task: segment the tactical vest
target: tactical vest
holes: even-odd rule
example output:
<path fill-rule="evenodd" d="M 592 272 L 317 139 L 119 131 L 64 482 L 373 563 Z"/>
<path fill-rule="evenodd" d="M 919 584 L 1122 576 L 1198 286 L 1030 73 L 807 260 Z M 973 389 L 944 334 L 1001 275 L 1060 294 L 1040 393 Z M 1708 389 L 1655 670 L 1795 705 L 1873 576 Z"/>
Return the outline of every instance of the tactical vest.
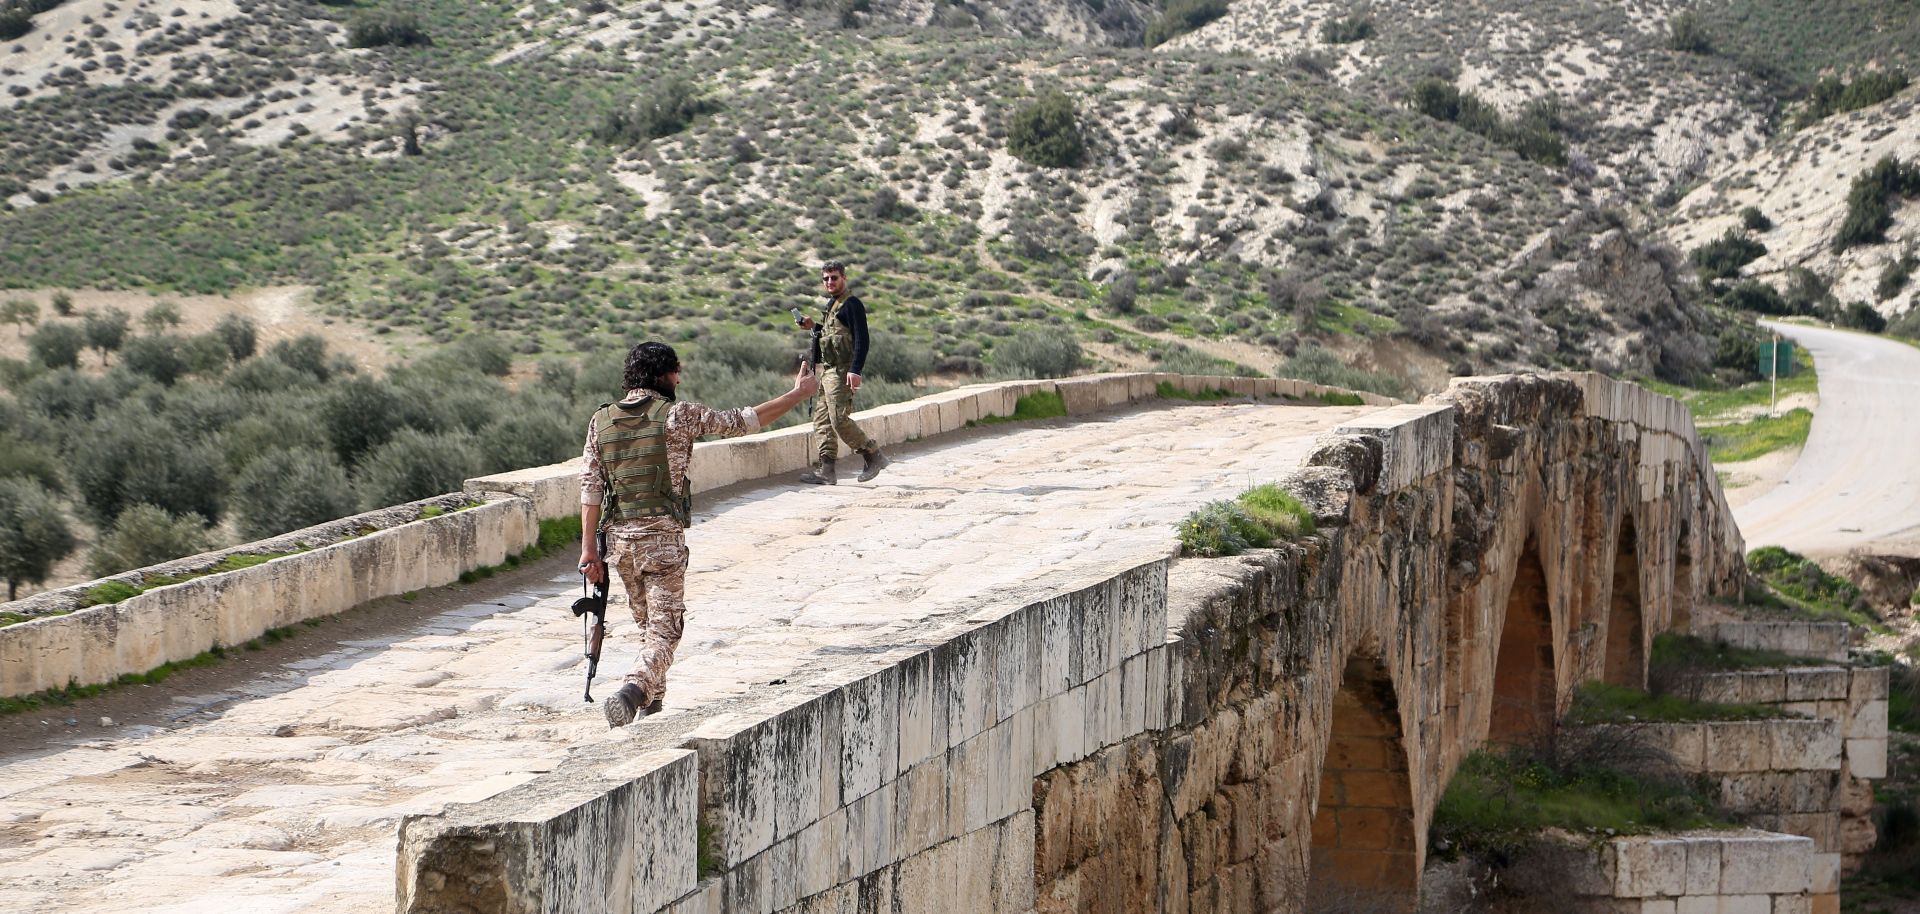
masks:
<path fill-rule="evenodd" d="M 841 306 L 852 297 L 848 295 L 830 302 L 824 310 L 821 324 L 820 357 L 823 364 L 844 370 L 850 370 L 853 364 L 854 348 L 851 330 L 838 319 Z"/>
<path fill-rule="evenodd" d="M 621 403 L 605 404 L 592 419 L 597 433 L 597 450 L 607 485 L 603 502 L 604 523 L 665 516 L 672 518 L 683 527 L 690 526 L 690 496 L 684 483 L 676 492 L 672 484 L 667 452 L 666 421 L 671 402 L 651 397 L 631 408 Z"/>

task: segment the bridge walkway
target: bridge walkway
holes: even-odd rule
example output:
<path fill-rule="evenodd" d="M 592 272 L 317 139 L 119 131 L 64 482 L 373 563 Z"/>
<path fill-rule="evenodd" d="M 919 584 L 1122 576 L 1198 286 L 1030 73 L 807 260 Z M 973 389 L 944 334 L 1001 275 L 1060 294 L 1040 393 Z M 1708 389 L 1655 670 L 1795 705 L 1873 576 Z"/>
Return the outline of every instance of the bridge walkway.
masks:
<path fill-rule="evenodd" d="M 874 483 L 818 488 L 774 482 L 718 493 L 690 534 L 689 619 L 664 713 L 616 734 L 581 697 L 580 627 L 564 610 L 578 591 L 570 572 L 511 588 L 484 582 L 461 593 L 471 601 L 376 638 L 329 639 L 326 627 L 298 639 L 307 649 L 223 694 L 176 697 L 186 712 L 171 726 L 91 727 L 0 756 L 0 911 L 323 914 L 391 909 L 396 824 L 403 815 L 486 798 L 553 769 L 571 748 L 608 740 L 648 741 L 757 686 L 887 630 L 912 631 L 987 605 L 1042 596 L 1079 572 L 1165 556 L 1174 548 L 1173 524 L 1194 507 L 1286 473 L 1310 453 L 1315 436 L 1373 408 L 1224 403 L 1180 405 L 989 429 L 917 445 Z M 633 656 L 633 625 L 617 605 L 596 696 L 608 695 Z M 111 696 L 64 713 L 92 718 L 111 711 Z"/>

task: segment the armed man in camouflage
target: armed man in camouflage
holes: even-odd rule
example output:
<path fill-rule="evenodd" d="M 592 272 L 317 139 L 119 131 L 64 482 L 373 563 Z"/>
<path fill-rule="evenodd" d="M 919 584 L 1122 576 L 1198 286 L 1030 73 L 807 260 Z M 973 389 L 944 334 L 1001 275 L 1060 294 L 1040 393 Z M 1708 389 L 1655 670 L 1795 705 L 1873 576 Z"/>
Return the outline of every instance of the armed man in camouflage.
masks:
<path fill-rule="evenodd" d="M 665 695 L 665 676 L 683 632 L 685 574 L 689 556 L 683 532 L 690 523 L 691 500 L 687 472 L 695 440 L 703 436 L 733 437 L 750 433 L 774 421 L 819 388 L 809 366 L 803 365 L 790 392 L 754 407 L 722 411 L 674 398 L 683 373 L 676 352 L 663 342 L 645 342 L 630 350 L 624 368 L 625 397 L 594 412 L 587 431 L 581 486 L 582 549 L 579 568 L 595 584 L 604 580 L 608 563 L 620 573 L 640 635 L 639 658 L 620 689 L 602 704 L 610 727 L 619 727 L 660 709 Z M 605 523 L 607 555 L 601 557 L 594 533 Z"/>
<path fill-rule="evenodd" d="M 835 463 L 838 452 L 836 436 L 865 459 L 858 481 L 865 482 L 874 478 L 890 461 L 851 418 L 854 396 L 862 382 L 861 374 L 869 347 L 867 316 L 862 300 L 848 292 L 845 263 L 831 260 L 822 266 L 821 277 L 826 300 L 820 321 L 802 316 L 795 322 L 813 331 L 813 352 L 819 368 L 820 396 L 814 401 L 812 417 L 818 456 L 813 468 L 799 478 L 804 483 L 831 485 L 836 483 Z"/>

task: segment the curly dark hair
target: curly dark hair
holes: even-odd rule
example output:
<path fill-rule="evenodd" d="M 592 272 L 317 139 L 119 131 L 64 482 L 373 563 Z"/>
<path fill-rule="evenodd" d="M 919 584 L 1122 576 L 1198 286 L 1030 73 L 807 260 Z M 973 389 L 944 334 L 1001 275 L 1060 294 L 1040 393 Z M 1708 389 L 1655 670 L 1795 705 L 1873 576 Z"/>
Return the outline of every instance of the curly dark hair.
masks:
<path fill-rule="evenodd" d="M 673 348 L 663 342 L 649 341 L 638 344 L 631 349 L 625 361 L 623 380 L 624 387 L 629 390 L 642 388 L 654 391 L 672 399 L 674 395 L 673 385 L 666 376 L 681 369 L 681 364 Z"/>
<path fill-rule="evenodd" d="M 836 260 L 828 260 L 821 266 L 821 272 L 826 273 L 835 273 L 844 276 L 847 270 L 847 266 L 844 261 Z"/>

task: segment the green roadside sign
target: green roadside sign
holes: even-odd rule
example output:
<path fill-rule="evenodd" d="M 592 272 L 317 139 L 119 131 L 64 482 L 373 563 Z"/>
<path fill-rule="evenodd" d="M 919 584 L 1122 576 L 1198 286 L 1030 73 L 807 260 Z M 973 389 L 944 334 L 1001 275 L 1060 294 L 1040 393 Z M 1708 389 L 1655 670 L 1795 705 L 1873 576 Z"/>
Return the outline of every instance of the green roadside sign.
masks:
<path fill-rule="evenodd" d="M 1777 340 L 1769 343 L 1764 342 L 1758 345 L 1756 355 L 1758 373 L 1763 377 L 1774 377 L 1776 364 L 1779 377 L 1789 377 L 1794 375 L 1794 352 L 1792 340 Z"/>

